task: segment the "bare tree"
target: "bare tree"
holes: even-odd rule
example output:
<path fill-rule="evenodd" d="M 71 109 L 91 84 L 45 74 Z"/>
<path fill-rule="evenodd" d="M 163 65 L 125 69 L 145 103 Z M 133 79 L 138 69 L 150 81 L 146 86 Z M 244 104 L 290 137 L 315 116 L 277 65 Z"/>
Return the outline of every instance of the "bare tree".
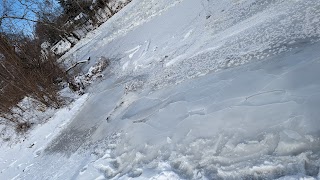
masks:
<path fill-rule="evenodd" d="M 59 97 L 58 92 L 61 87 L 61 81 L 67 81 L 67 76 L 64 68 L 57 63 L 57 58 L 49 52 L 44 53 L 40 43 L 44 42 L 37 36 L 42 33 L 47 33 L 49 37 L 56 33 L 67 34 L 66 30 L 60 28 L 54 23 L 56 18 L 45 11 L 39 8 L 39 2 L 34 2 L 31 0 L 20 0 L 16 1 L 2 1 L 3 9 L 0 18 L 1 25 L 0 34 L 0 99 L 1 103 L 0 108 L 0 117 L 7 119 L 8 124 L 13 124 L 16 128 L 21 130 L 22 127 L 28 127 L 25 120 L 17 118 L 12 115 L 13 111 L 11 111 L 13 107 L 21 109 L 17 103 L 27 96 L 32 98 L 40 102 L 47 107 L 52 107 L 57 108 L 63 104 L 63 100 Z M 20 13 L 16 12 L 11 9 L 17 6 L 25 8 Z M 29 28 L 33 34 L 21 31 L 26 28 Z M 34 25 L 38 25 L 38 32 L 32 29 Z M 49 27 L 54 32 L 48 31 Z"/>

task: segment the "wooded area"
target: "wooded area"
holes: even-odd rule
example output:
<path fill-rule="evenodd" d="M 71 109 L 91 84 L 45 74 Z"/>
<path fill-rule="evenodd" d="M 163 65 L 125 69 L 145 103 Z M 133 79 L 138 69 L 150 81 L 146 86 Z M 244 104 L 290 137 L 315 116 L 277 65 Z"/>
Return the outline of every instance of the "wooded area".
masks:
<path fill-rule="evenodd" d="M 67 84 L 73 81 L 63 65 L 58 63 L 58 58 L 62 55 L 55 52 L 52 47 L 61 41 L 69 42 L 73 46 L 88 32 L 101 24 L 116 13 L 119 8 L 110 6 L 111 0 L 43 0 L 39 1 L 31 0 L 4 0 L 0 5 L 0 103 L 0 124 L 4 124 L 16 127 L 18 131 L 24 131 L 22 127 L 29 127 L 28 122 L 17 117 L 12 110 L 14 108 L 22 109 L 18 104 L 24 97 L 29 97 L 40 102 L 47 107 L 58 108 L 65 103 L 59 96 L 59 90 Z M 82 31 L 86 33 L 78 33 Z"/>

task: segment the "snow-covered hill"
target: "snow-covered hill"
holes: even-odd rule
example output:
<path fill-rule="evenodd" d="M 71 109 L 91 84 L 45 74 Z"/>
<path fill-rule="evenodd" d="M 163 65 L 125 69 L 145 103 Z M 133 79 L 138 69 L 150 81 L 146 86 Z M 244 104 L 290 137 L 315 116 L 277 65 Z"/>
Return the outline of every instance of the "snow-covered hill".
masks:
<path fill-rule="evenodd" d="M 111 66 L 107 69 L 103 80 L 91 86 L 87 93 L 68 108 L 60 110 L 48 123 L 36 128 L 23 143 L 8 148 L 4 147 L 0 157 L 0 179 L 176 179 L 319 179 L 320 155 L 320 78 L 320 2 L 316 0 L 303 1 L 271 0 L 133 0 L 130 4 L 104 24 L 81 41 L 63 57 L 66 62 L 86 59 L 90 56 L 93 60 L 82 70 L 87 71 L 101 56 L 112 58 Z"/>

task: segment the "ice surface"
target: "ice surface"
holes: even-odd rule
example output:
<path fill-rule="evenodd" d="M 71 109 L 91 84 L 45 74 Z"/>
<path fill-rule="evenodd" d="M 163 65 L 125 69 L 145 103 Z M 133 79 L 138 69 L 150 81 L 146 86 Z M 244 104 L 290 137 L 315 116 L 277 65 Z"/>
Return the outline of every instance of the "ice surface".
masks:
<path fill-rule="evenodd" d="M 63 130 L 48 136 L 52 132 L 45 133 L 51 141 L 41 146 L 38 142 L 33 149 L 34 158 L 25 172 L 17 164 L 25 163 L 27 158 L 22 158 L 9 167 L 17 158 L 7 159 L 2 165 L 1 177 L 28 179 L 273 179 L 320 179 L 320 125 L 319 121 L 320 91 L 320 45 L 319 41 L 320 31 L 319 0 L 303 1 L 247 0 L 236 1 L 194 0 L 135 0 L 101 27 L 94 31 L 63 56 L 66 60 L 79 60 L 89 56 L 93 59 L 84 69 L 93 65 L 97 56 L 112 57 L 111 68 L 107 71 L 103 81 L 91 87 L 86 101 L 70 122 L 63 126 Z"/>
<path fill-rule="evenodd" d="M 319 48 L 320 44 L 316 43 L 307 47 L 293 51 L 271 61 L 259 62 L 185 81 L 177 85 L 172 85 L 167 88 L 157 90 L 149 89 L 127 93 L 123 91 L 124 87 L 120 85 L 104 92 L 92 93 L 88 101 L 74 121 L 67 127 L 68 135 L 73 136 L 70 129 L 89 129 L 94 125 L 98 125 L 97 129 L 89 133 L 83 131 L 83 135 L 73 135 L 82 138 L 82 143 L 67 137 L 69 143 L 58 138 L 58 142 L 68 144 L 68 148 L 57 148 L 53 145 L 49 145 L 51 155 L 58 156 L 66 167 L 70 167 L 74 162 L 79 164 L 71 170 L 79 173 L 72 174 L 74 179 L 101 178 L 125 179 L 129 178 L 152 179 L 170 178 L 177 179 L 209 179 L 213 178 L 234 179 L 243 178 L 248 179 L 264 178 L 269 179 L 286 178 L 317 178 L 319 174 L 320 127 L 315 117 L 319 116 L 317 107 L 320 102 L 319 98 L 314 97 L 320 85 L 317 81 L 318 72 L 312 70 L 320 67 L 319 58 L 310 60 L 307 55 L 311 53 L 320 53 L 314 50 Z M 65 172 L 65 168 L 60 168 L 54 179 L 72 177 Z M 104 114 L 110 115 L 110 111 L 114 113 L 110 121 L 106 120 Z M 278 73 L 270 74 L 268 69 L 276 64 L 273 70 Z M 37 171 L 37 165 L 33 165 L 29 168 Z M 104 106 L 95 106 L 91 103 L 104 104 Z M 76 150 L 72 148 L 73 144 L 78 144 Z M 90 123 L 80 120 L 91 119 Z M 290 79 L 300 77 L 291 83 Z M 280 82 L 290 82 L 287 86 Z M 300 82 L 304 82 L 304 86 L 299 86 Z M 60 157 L 54 153 L 62 153 Z M 59 137 L 64 138 L 64 132 Z M 46 159 L 50 155 L 43 155 Z"/>

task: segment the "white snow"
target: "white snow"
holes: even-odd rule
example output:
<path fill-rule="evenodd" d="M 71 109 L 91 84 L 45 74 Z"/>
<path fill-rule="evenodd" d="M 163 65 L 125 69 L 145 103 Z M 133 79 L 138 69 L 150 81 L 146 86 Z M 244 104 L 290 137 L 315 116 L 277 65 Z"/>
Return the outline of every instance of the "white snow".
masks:
<path fill-rule="evenodd" d="M 61 55 L 67 51 L 71 48 L 71 43 L 66 40 L 60 40 L 58 43 L 51 48 L 51 51 L 57 55 Z"/>
<path fill-rule="evenodd" d="M 70 111 L 62 109 L 46 124 L 40 126 L 23 142 L 5 150 L 0 157 L 2 159 L 0 179 L 112 179 L 320 179 L 320 125 L 319 121 L 320 91 L 320 50 L 320 2 L 316 0 L 303 1 L 245 0 L 236 1 L 232 0 L 133 0 L 129 5 L 91 33 L 63 56 L 66 61 L 78 61 L 92 56 L 92 61 L 82 69 L 88 71 L 97 61 L 98 57 L 104 56 L 111 59 L 110 69 L 99 73 L 104 73 L 103 80 L 92 85 L 87 94 L 78 100 Z M 12 154 L 22 152 L 21 159 Z"/>
<path fill-rule="evenodd" d="M 130 53 L 128 56 L 131 60 L 132 58 L 136 52 L 138 52 L 141 46 L 139 45 L 137 46 L 136 47 L 125 52 L 126 53 Z"/>

